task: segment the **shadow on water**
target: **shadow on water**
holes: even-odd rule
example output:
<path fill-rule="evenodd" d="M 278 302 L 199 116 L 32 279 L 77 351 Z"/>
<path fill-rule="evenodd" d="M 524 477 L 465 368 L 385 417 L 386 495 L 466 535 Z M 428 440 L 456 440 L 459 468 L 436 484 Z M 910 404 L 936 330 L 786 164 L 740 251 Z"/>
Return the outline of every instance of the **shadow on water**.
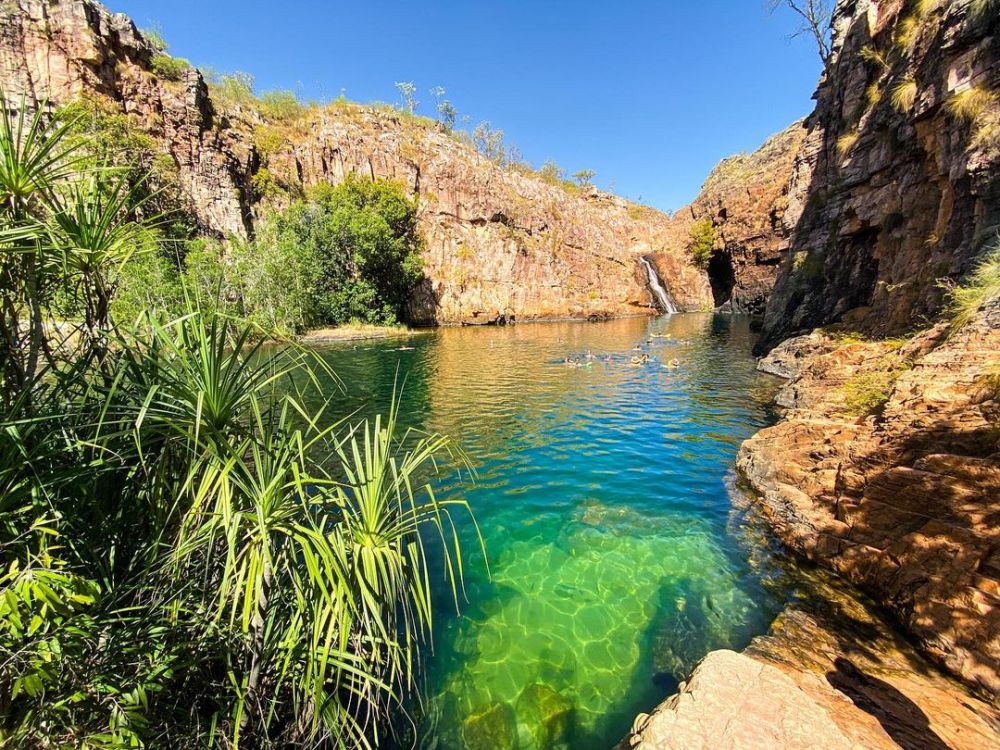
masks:
<path fill-rule="evenodd" d="M 448 586 L 435 589 L 435 648 L 425 671 L 427 698 L 419 734 L 422 748 L 475 748 L 611 747 L 625 734 L 637 712 L 650 710 L 711 648 L 739 648 L 765 628 L 783 603 L 782 592 L 769 590 L 730 526 L 732 507 L 725 480 L 740 441 L 771 420 L 750 350 L 753 338 L 745 318 L 692 314 L 591 324 L 559 323 L 484 329 L 442 329 L 407 340 L 403 351 L 398 340 L 331 346 L 320 351 L 345 384 L 345 393 L 335 395 L 335 409 L 367 415 L 387 408 L 397 370 L 407 378 L 401 406 L 405 425 L 451 435 L 469 455 L 478 476 L 474 486 L 458 480 L 449 466 L 433 483 L 439 496 L 465 497 L 473 508 L 487 546 L 493 579 L 487 578 L 471 524 L 460 521 L 458 532 L 469 557 L 465 569 L 468 602 L 458 618 Z M 649 363 L 632 367 L 631 358 L 646 354 Z M 566 358 L 580 359 L 580 367 L 563 365 Z"/>

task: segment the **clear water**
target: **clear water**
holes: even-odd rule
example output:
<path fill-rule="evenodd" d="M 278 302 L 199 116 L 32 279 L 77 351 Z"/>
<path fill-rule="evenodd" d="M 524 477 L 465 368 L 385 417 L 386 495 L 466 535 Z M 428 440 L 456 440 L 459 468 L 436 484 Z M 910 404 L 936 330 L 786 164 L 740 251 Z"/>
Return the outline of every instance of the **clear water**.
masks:
<path fill-rule="evenodd" d="M 365 414 L 386 408 L 398 367 L 406 382 L 402 406 L 409 424 L 453 436 L 468 453 L 479 477 L 473 486 L 449 478 L 441 490 L 468 498 L 484 536 L 492 578 L 487 574 L 468 525 L 463 528 L 468 602 L 457 617 L 449 594 L 441 597 L 435 625 L 435 650 L 426 669 L 428 700 L 413 709 L 419 720 L 416 742 L 420 747 L 484 749 L 612 748 L 628 730 L 636 713 L 652 709 L 709 649 L 741 647 L 766 628 L 785 600 L 778 570 L 764 551 L 747 540 L 732 502 L 731 471 L 739 442 L 770 421 L 767 406 L 773 384 L 755 372 L 748 322 L 737 317 L 690 314 L 648 320 L 524 325 L 508 328 L 448 328 L 410 338 L 402 351 L 400 340 L 338 345 L 321 350 L 345 383 L 344 407 Z M 598 358 L 581 367 L 565 367 L 563 357 L 586 359 L 588 349 Z M 631 367 L 632 356 L 651 354 L 650 363 Z M 676 357 L 680 367 L 665 366 Z"/>

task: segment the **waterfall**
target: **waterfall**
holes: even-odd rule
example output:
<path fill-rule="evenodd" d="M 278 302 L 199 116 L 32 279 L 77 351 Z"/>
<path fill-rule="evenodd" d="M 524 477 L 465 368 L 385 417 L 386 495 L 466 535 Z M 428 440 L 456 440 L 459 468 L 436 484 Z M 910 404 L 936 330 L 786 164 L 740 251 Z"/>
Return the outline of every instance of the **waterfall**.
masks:
<path fill-rule="evenodd" d="M 662 283 L 655 269 L 647 258 L 640 256 L 640 261 L 645 267 L 648 279 L 648 286 L 658 304 L 658 306 L 663 312 L 671 314 L 679 312 L 669 293 Z"/>

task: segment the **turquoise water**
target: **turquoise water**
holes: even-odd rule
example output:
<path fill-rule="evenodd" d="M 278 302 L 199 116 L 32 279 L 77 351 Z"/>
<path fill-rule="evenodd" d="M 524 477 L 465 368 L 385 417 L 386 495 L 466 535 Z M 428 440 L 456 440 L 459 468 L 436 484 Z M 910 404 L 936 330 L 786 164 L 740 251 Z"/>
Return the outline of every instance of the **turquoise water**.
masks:
<path fill-rule="evenodd" d="M 740 442 L 769 421 L 767 405 L 774 383 L 755 372 L 748 321 L 737 317 L 691 314 L 648 320 L 524 325 L 508 328 L 446 328 L 403 340 L 337 345 L 321 350 L 345 384 L 342 407 L 366 414 L 385 409 L 398 371 L 407 378 L 401 406 L 410 425 L 451 435 L 466 450 L 478 475 L 475 484 L 463 484 L 451 473 L 441 489 L 469 500 L 483 533 L 492 577 L 488 575 L 468 524 L 463 529 L 468 600 L 457 617 L 448 591 L 438 604 L 434 650 L 426 669 L 426 700 L 413 707 L 418 747 L 486 749 L 610 748 L 626 733 L 636 713 L 652 709 L 709 649 L 741 647 L 766 628 L 785 600 L 778 569 L 763 550 L 747 541 L 731 496 L 731 468 Z M 585 359 L 589 350 L 596 358 L 584 367 L 566 367 L 564 357 Z M 649 363 L 632 367 L 631 357 L 649 353 Z M 680 367 L 664 366 L 675 357 Z"/>

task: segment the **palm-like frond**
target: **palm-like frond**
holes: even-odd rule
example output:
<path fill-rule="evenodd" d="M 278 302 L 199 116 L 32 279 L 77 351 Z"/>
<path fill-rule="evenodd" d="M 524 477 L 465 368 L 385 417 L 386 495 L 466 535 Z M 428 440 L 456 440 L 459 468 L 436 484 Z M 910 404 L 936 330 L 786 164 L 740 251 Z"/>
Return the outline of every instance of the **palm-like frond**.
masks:
<path fill-rule="evenodd" d="M 55 185 L 73 174 L 79 160 L 77 146 L 64 137 L 75 124 L 71 121 L 51 128 L 41 106 L 29 117 L 26 99 L 22 97 L 15 117 L 9 116 L 12 108 L 4 93 L 0 90 L 0 107 L 5 115 L 0 118 L 0 203 L 16 214 L 22 214 L 24 207 L 32 198 L 49 190 Z"/>

